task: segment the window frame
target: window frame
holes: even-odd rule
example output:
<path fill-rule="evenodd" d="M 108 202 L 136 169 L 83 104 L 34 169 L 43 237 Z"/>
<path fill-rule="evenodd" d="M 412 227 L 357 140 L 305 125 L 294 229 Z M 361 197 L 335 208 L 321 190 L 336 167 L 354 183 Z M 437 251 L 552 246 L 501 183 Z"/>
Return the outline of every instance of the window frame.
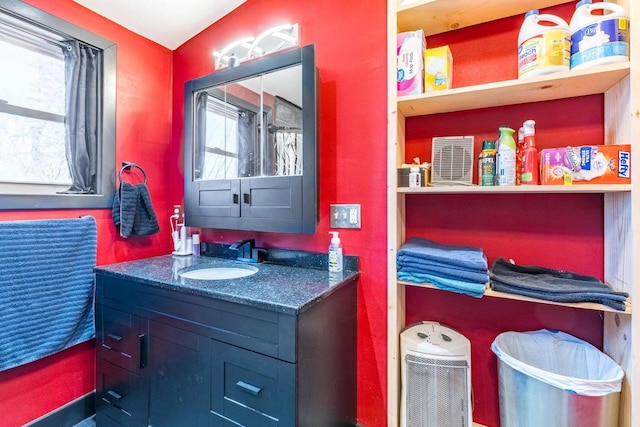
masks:
<path fill-rule="evenodd" d="M 117 48 L 115 43 L 87 30 L 27 4 L 13 0 L 0 0 L 0 13 L 4 13 L 52 32 L 64 35 L 100 49 L 102 53 L 102 116 L 100 122 L 100 130 L 99 153 L 95 194 L 14 194 L 0 193 L 0 210 L 13 210 L 94 209 L 111 208 L 115 191 L 115 180 L 116 170 L 115 166 L 116 136 L 116 70 Z"/>

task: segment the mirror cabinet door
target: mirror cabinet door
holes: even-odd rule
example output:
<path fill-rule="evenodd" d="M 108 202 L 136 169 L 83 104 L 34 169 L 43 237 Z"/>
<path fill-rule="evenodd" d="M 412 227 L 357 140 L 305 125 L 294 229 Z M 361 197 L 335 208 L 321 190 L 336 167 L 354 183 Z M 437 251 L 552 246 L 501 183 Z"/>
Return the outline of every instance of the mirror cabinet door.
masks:
<path fill-rule="evenodd" d="M 316 131 L 316 74 L 314 49 L 311 45 L 260 58 L 186 83 L 185 136 L 185 216 L 188 226 L 265 231 L 314 233 L 317 220 Z"/>
<path fill-rule="evenodd" d="M 193 180 L 219 180 L 252 177 L 264 177 L 302 175 L 303 140 L 302 135 L 302 80 L 301 65 L 197 92 L 195 96 L 194 168 Z"/>

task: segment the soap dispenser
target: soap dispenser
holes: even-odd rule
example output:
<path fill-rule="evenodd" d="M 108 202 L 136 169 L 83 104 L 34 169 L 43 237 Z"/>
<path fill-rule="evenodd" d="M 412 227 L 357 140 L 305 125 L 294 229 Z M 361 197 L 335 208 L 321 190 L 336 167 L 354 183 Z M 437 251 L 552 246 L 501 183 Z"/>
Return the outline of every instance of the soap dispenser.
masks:
<path fill-rule="evenodd" d="M 339 237 L 339 232 L 328 232 L 333 235 L 329 246 L 328 257 L 328 266 L 329 272 L 341 272 L 343 268 L 343 258 L 341 241 Z"/>

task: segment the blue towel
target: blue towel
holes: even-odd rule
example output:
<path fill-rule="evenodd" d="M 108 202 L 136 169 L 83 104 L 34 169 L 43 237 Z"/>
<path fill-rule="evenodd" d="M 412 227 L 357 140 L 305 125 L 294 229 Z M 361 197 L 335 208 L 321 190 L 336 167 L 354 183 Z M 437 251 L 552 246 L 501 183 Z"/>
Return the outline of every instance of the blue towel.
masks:
<path fill-rule="evenodd" d="M 95 337 L 93 298 L 93 272 L 96 262 L 97 236 L 95 218 L 88 216 L 77 219 L 66 219 L 0 222 L 0 371 L 36 360 Z"/>
<path fill-rule="evenodd" d="M 452 267 L 439 263 L 433 263 L 408 256 L 403 256 L 403 259 L 398 261 L 398 271 L 429 274 L 445 278 L 462 280 L 470 282 L 487 283 L 489 280 L 489 274 L 488 270 L 473 270 L 460 267 Z"/>
<path fill-rule="evenodd" d="M 455 245 L 447 245 L 416 237 L 412 237 L 399 248 L 398 253 L 398 259 L 406 255 L 420 258 L 452 267 L 460 267 L 475 270 L 488 270 L 487 260 L 481 248 Z"/>
<path fill-rule="evenodd" d="M 434 285 L 440 289 L 468 295 L 478 298 L 483 296 L 487 285 L 483 283 L 475 283 L 458 280 L 453 280 L 426 274 L 398 272 L 398 279 L 401 280 L 419 284 L 430 283 Z"/>
<path fill-rule="evenodd" d="M 625 310 L 624 302 L 629 294 L 625 292 L 615 291 L 596 278 L 567 271 L 553 269 L 537 266 L 523 266 L 511 263 L 501 258 L 494 260 L 491 270 L 491 288 L 497 291 L 522 295 L 557 302 L 595 302 L 603 304 L 618 310 Z"/>

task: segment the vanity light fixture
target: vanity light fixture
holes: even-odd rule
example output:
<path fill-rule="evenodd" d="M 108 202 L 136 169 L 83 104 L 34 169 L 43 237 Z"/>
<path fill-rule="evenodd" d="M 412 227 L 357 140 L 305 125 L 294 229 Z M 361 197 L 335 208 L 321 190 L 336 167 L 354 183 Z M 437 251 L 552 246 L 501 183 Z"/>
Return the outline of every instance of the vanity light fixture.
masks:
<path fill-rule="evenodd" d="M 226 46 L 221 52 L 215 51 L 214 50 L 213 55 L 215 59 L 215 68 L 218 69 L 228 67 L 230 58 L 235 54 L 236 60 L 234 66 L 243 60 L 248 58 L 248 54 L 252 47 L 252 42 L 254 41 L 254 37 L 246 37 L 235 41 Z"/>
<path fill-rule="evenodd" d="M 220 51 L 214 51 L 213 55 L 215 59 L 215 68 L 220 69 L 231 66 L 235 66 L 244 61 L 273 53 L 291 47 L 298 46 L 299 40 L 299 35 L 298 24 L 282 24 L 271 28 L 261 33 L 256 37 L 246 37 L 235 41 L 229 44 Z"/>

